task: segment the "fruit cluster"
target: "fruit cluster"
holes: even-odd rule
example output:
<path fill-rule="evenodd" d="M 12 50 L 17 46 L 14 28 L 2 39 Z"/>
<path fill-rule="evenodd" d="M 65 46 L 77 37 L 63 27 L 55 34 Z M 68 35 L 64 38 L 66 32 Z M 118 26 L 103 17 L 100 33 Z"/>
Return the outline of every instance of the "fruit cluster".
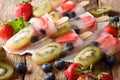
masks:
<path fill-rule="evenodd" d="M 70 80 L 113 80 L 113 76 L 112 78 L 111 74 L 105 72 L 101 72 L 98 74 L 99 73 L 95 74 L 95 72 L 94 73 L 91 66 L 88 68 L 86 68 L 81 65 L 77 63 L 72 63 L 64 72 L 65 76 Z M 96 71 L 98 70 L 94 70 Z"/>

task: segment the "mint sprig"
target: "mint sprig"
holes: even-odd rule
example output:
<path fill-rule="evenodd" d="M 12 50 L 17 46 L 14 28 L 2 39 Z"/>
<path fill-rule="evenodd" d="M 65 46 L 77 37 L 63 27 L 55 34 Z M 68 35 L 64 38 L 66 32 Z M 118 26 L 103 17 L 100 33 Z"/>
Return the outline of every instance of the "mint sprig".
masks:
<path fill-rule="evenodd" d="M 25 27 L 29 25 L 29 23 L 24 21 L 23 17 L 20 17 L 19 19 L 6 22 L 5 23 L 5 24 L 9 24 L 10 25 L 14 28 L 14 32 L 17 33 L 18 32 Z"/>

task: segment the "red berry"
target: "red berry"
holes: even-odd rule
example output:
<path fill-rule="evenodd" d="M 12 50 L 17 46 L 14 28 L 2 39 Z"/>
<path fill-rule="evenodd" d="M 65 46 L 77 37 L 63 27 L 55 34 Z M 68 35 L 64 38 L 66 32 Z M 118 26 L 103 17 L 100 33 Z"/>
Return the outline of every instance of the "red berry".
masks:
<path fill-rule="evenodd" d="M 118 31 L 114 26 L 110 25 L 109 25 L 105 27 L 104 26 L 103 32 L 105 32 L 111 34 L 115 37 L 117 37 L 118 33 Z"/>
<path fill-rule="evenodd" d="M 77 80 L 95 80 L 93 76 L 90 74 L 83 74 L 82 76 L 81 74 Z"/>
<path fill-rule="evenodd" d="M 99 80 L 113 80 L 113 78 L 110 74 L 106 73 L 102 72 L 104 73 L 99 74 L 98 77 Z"/>
<path fill-rule="evenodd" d="M 65 76 L 70 80 L 76 80 L 79 76 L 81 73 L 81 68 L 82 66 L 80 64 L 76 63 L 72 63 L 64 72 Z"/>
<path fill-rule="evenodd" d="M 15 14 L 16 18 L 18 18 L 23 17 L 25 21 L 28 21 L 31 16 L 32 16 L 33 8 L 31 4 L 27 2 L 25 3 L 20 4 L 15 7 Z"/>
<path fill-rule="evenodd" d="M 14 30 L 12 26 L 10 25 L 2 25 L 4 26 L 0 27 L 0 37 L 5 41 L 6 41 L 14 35 Z"/>

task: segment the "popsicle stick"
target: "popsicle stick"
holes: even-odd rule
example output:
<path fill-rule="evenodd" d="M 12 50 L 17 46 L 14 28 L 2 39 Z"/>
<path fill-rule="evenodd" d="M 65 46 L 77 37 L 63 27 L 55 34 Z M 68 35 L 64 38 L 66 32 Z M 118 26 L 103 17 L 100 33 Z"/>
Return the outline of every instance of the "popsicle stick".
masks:
<path fill-rule="evenodd" d="M 87 6 L 90 2 L 88 1 L 83 1 L 79 3 L 78 4 L 83 7 Z"/>
<path fill-rule="evenodd" d="M 99 16 L 101 17 L 97 17 L 96 20 L 98 22 L 102 22 L 107 21 L 111 18 L 108 16 Z"/>
<path fill-rule="evenodd" d="M 56 24 L 59 25 L 69 20 L 69 18 L 67 17 L 63 17 L 57 21 Z"/>
<path fill-rule="evenodd" d="M 83 33 L 79 36 L 83 39 L 85 39 L 89 37 L 94 33 L 90 31 L 87 31 Z"/>

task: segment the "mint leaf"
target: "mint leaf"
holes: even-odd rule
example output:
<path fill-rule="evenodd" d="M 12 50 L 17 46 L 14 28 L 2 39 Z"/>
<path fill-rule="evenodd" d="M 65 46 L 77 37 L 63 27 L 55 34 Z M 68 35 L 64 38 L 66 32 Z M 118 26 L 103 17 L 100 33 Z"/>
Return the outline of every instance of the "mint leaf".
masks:
<path fill-rule="evenodd" d="M 9 25 L 13 26 L 15 33 L 19 32 L 20 30 L 29 25 L 29 23 L 24 21 L 23 17 L 20 18 L 16 20 L 13 20 L 5 23 L 5 24 L 9 24 Z"/>

